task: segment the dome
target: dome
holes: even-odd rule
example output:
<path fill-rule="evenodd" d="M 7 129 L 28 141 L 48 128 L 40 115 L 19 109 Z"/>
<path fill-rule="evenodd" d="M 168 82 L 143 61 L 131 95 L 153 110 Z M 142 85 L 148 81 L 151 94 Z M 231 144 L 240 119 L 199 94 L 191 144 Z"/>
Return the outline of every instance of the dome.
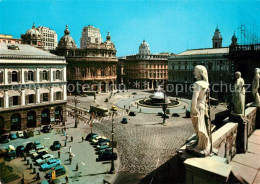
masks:
<path fill-rule="evenodd" d="M 68 29 L 68 25 L 66 25 L 66 28 L 64 32 L 65 34 L 60 40 L 58 44 L 58 47 L 61 48 L 77 48 L 76 44 L 73 38 L 69 35 L 70 33 L 70 31 Z"/>
<path fill-rule="evenodd" d="M 25 37 L 35 39 L 42 37 L 41 36 L 40 32 L 36 29 L 34 23 L 32 27 L 32 28 L 27 30 L 26 34 L 25 32 Z"/>
<path fill-rule="evenodd" d="M 222 37 L 218 27 L 217 25 L 217 29 L 216 27 L 214 35 L 212 39 L 221 39 L 222 41 Z"/>
<path fill-rule="evenodd" d="M 139 54 L 150 54 L 150 47 L 146 41 L 145 40 L 140 44 L 139 49 Z"/>

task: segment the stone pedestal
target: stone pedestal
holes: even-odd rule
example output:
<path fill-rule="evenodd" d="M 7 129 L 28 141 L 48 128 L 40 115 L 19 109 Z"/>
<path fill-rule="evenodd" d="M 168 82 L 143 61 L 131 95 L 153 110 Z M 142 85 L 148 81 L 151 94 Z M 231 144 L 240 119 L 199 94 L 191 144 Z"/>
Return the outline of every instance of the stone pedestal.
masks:
<path fill-rule="evenodd" d="M 248 147 L 248 126 L 247 122 L 243 117 L 235 115 L 236 114 L 230 114 L 229 121 L 233 122 L 238 123 L 237 137 L 236 142 L 237 153 L 245 153 L 247 151 Z"/>
<path fill-rule="evenodd" d="M 184 165 L 185 165 L 186 173 L 186 184 L 200 184 L 205 183 L 216 184 L 220 184 L 227 183 L 227 182 L 232 170 L 232 166 L 225 164 L 225 159 L 217 156 L 212 156 L 214 157 L 196 158 L 192 158 L 185 160 Z"/>

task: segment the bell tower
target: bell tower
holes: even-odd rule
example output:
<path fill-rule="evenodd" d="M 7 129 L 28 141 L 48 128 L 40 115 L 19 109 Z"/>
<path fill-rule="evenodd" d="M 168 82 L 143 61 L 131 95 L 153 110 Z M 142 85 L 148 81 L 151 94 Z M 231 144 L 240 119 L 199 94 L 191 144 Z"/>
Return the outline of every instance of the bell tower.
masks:
<path fill-rule="evenodd" d="M 213 48 L 221 48 L 222 46 L 222 37 L 220 32 L 218 28 L 218 25 L 217 28 L 216 27 L 214 35 L 212 39 Z"/>

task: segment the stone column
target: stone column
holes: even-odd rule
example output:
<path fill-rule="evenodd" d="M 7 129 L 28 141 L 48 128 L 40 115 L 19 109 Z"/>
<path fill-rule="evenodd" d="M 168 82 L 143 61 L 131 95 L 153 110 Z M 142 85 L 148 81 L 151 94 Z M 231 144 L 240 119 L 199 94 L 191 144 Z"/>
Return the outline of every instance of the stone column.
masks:
<path fill-rule="evenodd" d="M 4 70 L 4 84 L 7 85 L 8 85 L 8 71 L 6 67 Z"/>
<path fill-rule="evenodd" d="M 8 108 L 9 106 L 9 99 L 8 90 L 4 90 L 4 108 Z"/>
<path fill-rule="evenodd" d="M 151 88 L 154 89 L 153 83 L 154 85 L 154 80 L 152 80 L 152 83 Z"/>
<path fill-rule="evenodd" d="M 25 89 L 22 89 L 21 94 L 21 104 L 22 106 L 26 104 L 25 99 Z"/>
<path fill-rule="evenodd" d="M 98 86 L 98 93 L 101 93 L 101 81 L 99 81 Z"/>
<path fill-rule="evenodd" d="M 53 86 L 51 86 L 50 91 L 50 102 L 53 102 L 54 100 L 54 90 Z"/>
<path fill-rule="evenodd" d="M 63 81 L 67 81 L 66 75 L 67 77 L 66 73 L 67 75 L 66 67 L 66 65 L 63 69 Z"/>
<path fill-rule="evenodd" d="M 21 83 L 24 84 L 25 80 L 24 69 L 22 67 L 21 74 Z"/>
<path fill-rule="evenodd" d="M 107 94 L 109 86 L 107 85 L 110 83 L 106 82 L 105 83 L 105 91 Z"/>
<path fill-rule="evenodd" d="M 36 82 L 39 83 L 40 81 L 40 75 L 39 68 L 37 68 L 36 71 Z"/>
<path fill-rule="evenodd" d="M 50 82 L 53 82 L 53 68 L 51 68 L 50 71 L 51 74 L 49 75 L 51 76 L 50 79 L 51 77 Z"/>
<path fill-rule="evenodd" d="M 65 83 L 63 86 L 63 100 L 67 100 L 67 91 L 66 87 L 67 87 Z"/>
<path fill-rule="evenodd" d="M 150 89 L 150 85 L 149 87 L 150 83 L 148 81 L 147 84 L 147 89 Z"/>
<path fill-rule="evenodd" d="M 37 87 L 36 92 L 36 103 L 40 103 L 40 89 L 41 88 Z"/>

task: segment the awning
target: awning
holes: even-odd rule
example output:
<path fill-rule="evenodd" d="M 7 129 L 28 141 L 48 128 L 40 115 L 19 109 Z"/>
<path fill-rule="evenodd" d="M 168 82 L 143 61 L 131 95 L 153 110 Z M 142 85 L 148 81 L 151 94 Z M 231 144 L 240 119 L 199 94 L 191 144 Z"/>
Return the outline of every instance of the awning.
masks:
<path fill-rule="evenodd" d="M 4 97 L 4 93 L 0 93 L 0 98 L 3 98 Z"/>
<path fill-rule="evenodd" d="M 43 93 L 49 93 L 49 89 L 43 88 L 41 88 L 40 91 L 41 95 Z"/>
<path fill-rule="evenodd" d="M 8 91 L 8 95 L 9 97 L 14 96 L 20 96 L 20 93 L 18 91 L 10 90 L 12 91 Z"/>
<path fill-rule="evenodd" d="M 37 93 L 33 90 L 27 89 L 25 92 L 26 95 L 36 94 Z"/>
<path fill-rule="evenodd" d="M 53 91 L 54 89 L 54 92 L 62 92 L 62 89 L 59 87 L 54 87 Z"/>

